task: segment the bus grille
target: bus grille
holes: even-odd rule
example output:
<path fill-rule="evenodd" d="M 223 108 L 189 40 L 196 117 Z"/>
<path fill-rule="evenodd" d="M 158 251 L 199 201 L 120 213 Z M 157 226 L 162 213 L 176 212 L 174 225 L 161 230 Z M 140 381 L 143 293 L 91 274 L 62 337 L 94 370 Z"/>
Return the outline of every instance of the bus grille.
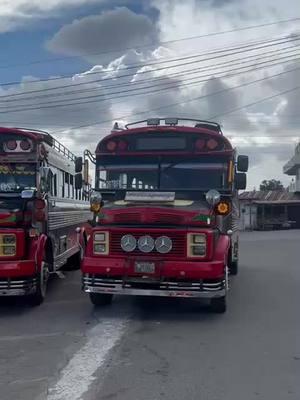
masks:
<path fill-rule="evenodd" d="M 139 256 L 143 255 L 149 257 L 158 257 L 178 258 L 182 258 L 186 257 L 186 234 L 183 232 L 176 233 L 172 232 L 148 232 L 150 231 L 144 233 L 131 231 L 129 233 L 133 235 L 137 240 L 142 236 L 146 235 L 150 235 L 154 240 L 161 236 L 168 236 L 172 241 L 172 250 L 166 254 L 162 254 L 158 253 L 155 249 L 149 253 L 144 253 L 137 249 L 132 252 L 128 253 L 124 252 L 121 247 L 121 238 L 128 233 L 121 232 L 116 232 L 112 231 L 110 238 L 110 255 L 122 255 Z"/>

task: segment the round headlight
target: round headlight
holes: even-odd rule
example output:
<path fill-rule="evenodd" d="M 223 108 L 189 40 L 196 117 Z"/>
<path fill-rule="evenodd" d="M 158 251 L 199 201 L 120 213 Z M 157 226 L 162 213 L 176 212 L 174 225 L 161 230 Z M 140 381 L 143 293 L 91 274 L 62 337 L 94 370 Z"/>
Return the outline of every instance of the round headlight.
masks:
<path fill-rule="evenodd" d="M 138 242 L 138 246 L 139 250 L 145 253 L 147 253 L 151 252 L 154 248 L 155 244 L 154 240 L 151 236 L 147 235 L 139 238 Z"/>
<path fill-rule="evenodd" d="M 155 247 L 158 252 L 162 254 L 164 254 L 169 253 L 172 249 L 172 241 L 169 237 L 165 236 L 160 236 L 162 237 L 157 238 L 155 242 Z"/>
<path fill-rule="evenodd" d="M 220 202 L 221 196 L 219 192 L 217 190 L 211 189 L 206 194 L 206 199 L 207 203 L 213 206 L 217 205 Z"/>
<path fill-rule="evenodd" d="M 134 236 L 130 235 L 126 235 L 122 237 L 121 242 L 121 248 L 126 252 L 131 252 L 135 250 L 136 248 L 137 242 Z"/>

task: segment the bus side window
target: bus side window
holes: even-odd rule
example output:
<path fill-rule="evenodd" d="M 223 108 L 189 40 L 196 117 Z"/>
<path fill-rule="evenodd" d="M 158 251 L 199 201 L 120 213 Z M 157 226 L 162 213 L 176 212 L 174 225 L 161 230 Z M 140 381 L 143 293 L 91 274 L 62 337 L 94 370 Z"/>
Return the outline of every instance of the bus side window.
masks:
<path fill-rule="evenodd" d="M 64 185 L 65 191 L 64 189 L 65 195 L 66 198 L 70 198 L 70 191 L 69 180 L 70 176 L 69 173 L 66 172 L 64 173 L 65 177 L 64 181 Z"/>
<path fill-rule="evenodd" d="M 63 198 L 64 196 L 64 175 L 63 171 L 59 170 L 57 172 L 58 193 L 58 197 Z"/>
<path fill-rule="evenodd" d="M 70 181 L 69 190 L 70 196 L 68 196 L 72 199 L 74 199 L 74 179 L 73 175 L 70 175 Z"/>
<path fill-rule="evenodd" d="M 51 172 L 50 188 L 50 192 L 51 196 L 57 197 L 57 175 L 52 173 Z"/>

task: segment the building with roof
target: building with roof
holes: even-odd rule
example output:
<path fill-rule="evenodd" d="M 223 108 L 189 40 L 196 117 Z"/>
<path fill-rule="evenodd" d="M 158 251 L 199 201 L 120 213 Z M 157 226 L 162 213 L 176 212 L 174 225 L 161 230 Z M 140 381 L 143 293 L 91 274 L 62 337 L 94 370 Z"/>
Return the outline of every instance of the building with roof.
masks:
<path fill-rule="evenodd" d="M 240 199 L 240 228 L 243 230 L 268 230 L 279 229 L 300 228 L 300 193 L 285 191 L 254 191 L 242 192 L 239 197 Z"/>
<path fill-rule="evenodd" d="M 297 193 L 298 191 L 300 194 L 300 142 L 296 147 L 294 156 L 284 165 L 283 170 L 284 173 L 290 176 L 294 176 L 295 180 L 292 184 L 290 188 L 290 190 Z"/>

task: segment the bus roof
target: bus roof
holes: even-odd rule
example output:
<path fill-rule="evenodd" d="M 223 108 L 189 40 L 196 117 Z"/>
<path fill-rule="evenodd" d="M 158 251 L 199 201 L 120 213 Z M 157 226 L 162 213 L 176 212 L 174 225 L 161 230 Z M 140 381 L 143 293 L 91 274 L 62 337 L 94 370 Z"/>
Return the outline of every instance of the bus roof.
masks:
<path fill-rule="evenodd" d="M 0 127 L 0 134 L 15 134 L 22 135 L 29 138 L 34 141 L 38 141 L 46 143 L 57 151 L 61 154 L 66 157 L 72 161 L 75 161 L 76 156 L 61 143 L 58 141 L 46 131 L 31 129 L 27 128 L 11 127 Z"/>
<path fill-rule="evenodd" d="M 163 126 L 188 126 L 198 128 L 205 128 L 221 134 L 223 134 L 219 123 L 212 121 L 203 120 L 186 118 L 153 118 L 126 124 L 125 127 L 127 129 L 131 129 L 131 127 L 139 125 L 144 126 L 160 126 L 162 122 L 164 122 Z M 185 124 L 179 124 L 182 120 Z M 186 124 L 190 122 L 190 125 Z"/>
<path fill-rule="evenodd" d="M 220 125 L 217 123 L 208 121 L 184 119 L 166 118 L 161 119 L 157 118 L 157 119 L 146 120 L 128 124 L 122 130 L 116 123 L 110 134 L 99 141 L 96 151 L 96 155 L 105 154 L 117 154 L 113 151 L 103 151 L 105 144 L 109 141 L 119 141 L 123 138 L 133 141 L 129 138 L 140 134 L 152 134 L 157 135 L 164 134 L 193 134 L 197 136 L 203 135 L 203 137 L 214 138 L 220 144 L 219 151 L 233 151 L 233 148 L 230 142 L 223 134 Z M 180 121 L 193 123 L 183 125 L 179 124 Z M 126 152 L 128 156 L 130 152 L 128 148 Z M 223 150 L 221 150 L 221 143 L 223 143 Z M 181 152 L 188 151 L 181 148 Z M 117 151 L 118 155 L 119 154 L 124 152 Z M 209 151 L 206 148 L 206 153 Z M 162 125 L 161 122 L 165 122 Z M 139 150 L 142 151 L 141 147 Z"/>

